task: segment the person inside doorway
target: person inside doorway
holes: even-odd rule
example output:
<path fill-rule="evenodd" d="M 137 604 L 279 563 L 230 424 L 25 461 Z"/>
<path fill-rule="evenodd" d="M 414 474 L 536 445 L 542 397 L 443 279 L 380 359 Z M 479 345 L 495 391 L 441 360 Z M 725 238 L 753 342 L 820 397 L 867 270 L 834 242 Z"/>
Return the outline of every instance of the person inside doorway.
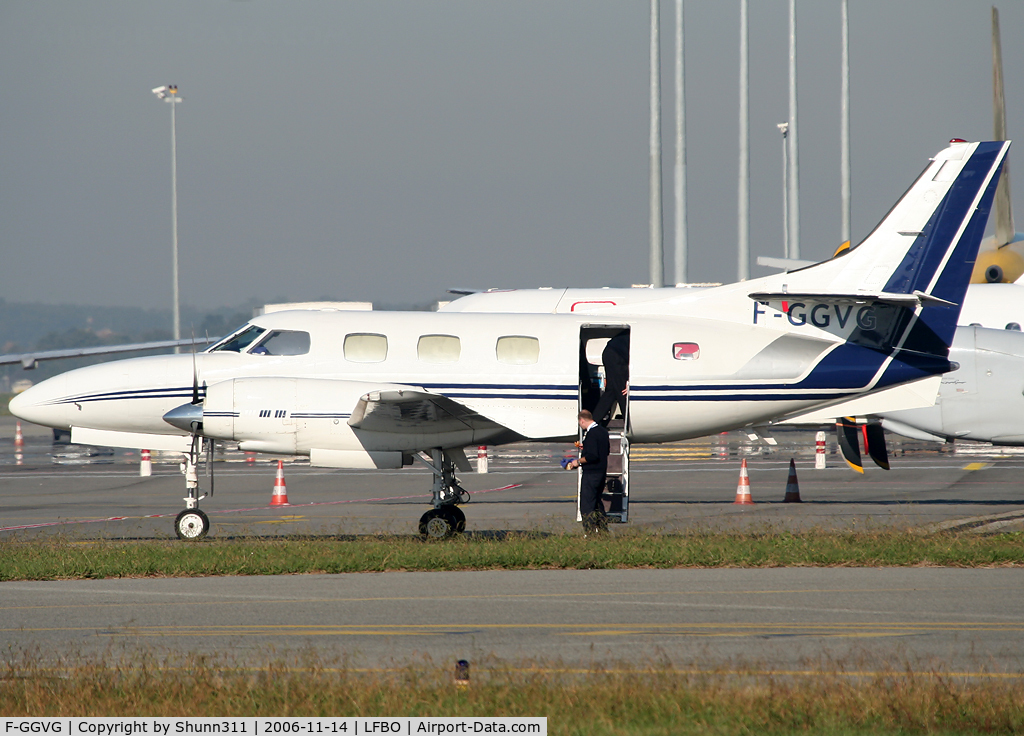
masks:
<path fill-rule="evenodd" d="M 593 412 L 594 419 L 602 426 L 606 427 L 615 414 L 616 406 L 624 418 L 626 411 L 626 396 L 628 392 L 629 340 L 629 331 L 623 330 L 609 340 L 602 353 L 602 361 L 605 372 L 605 388 Z"/>

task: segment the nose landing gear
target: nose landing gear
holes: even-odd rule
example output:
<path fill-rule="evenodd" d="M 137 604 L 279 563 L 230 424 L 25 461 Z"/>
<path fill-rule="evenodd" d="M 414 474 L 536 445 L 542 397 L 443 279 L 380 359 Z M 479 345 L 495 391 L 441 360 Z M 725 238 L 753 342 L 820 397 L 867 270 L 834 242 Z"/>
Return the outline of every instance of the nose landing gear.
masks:
<path fill-rule="evenodd" d="M 201 539 L 206 536 L 210 528 L 210 522 L 206 514 L 198 508 L 186 509 L 178 514 L 175 520 L 175 530 L 179 539 L 186 540 L 196 540 Z"/>
<path fill-rule="evenodd" d="M 199 483 L 197 469 L 197 454 L 195 444 L 192 452 L 183 456 L 181 467 L 182 471 L 185 476 L 187 496 L 183 499 L 187 507 L 178 514 L 175 520 L 175 531 L 178 538 L 182 540 L 191 541 L 202 539 L 208 534 L 211 524 L 206 514 L 198 508 L 199 501 L 208 495 L 212 495 L 213 489 L 212 464 L 213 458 L 213 440 L 207 440 L 207 472 L 210 484 L 210 494 L 199 495 Z"/>

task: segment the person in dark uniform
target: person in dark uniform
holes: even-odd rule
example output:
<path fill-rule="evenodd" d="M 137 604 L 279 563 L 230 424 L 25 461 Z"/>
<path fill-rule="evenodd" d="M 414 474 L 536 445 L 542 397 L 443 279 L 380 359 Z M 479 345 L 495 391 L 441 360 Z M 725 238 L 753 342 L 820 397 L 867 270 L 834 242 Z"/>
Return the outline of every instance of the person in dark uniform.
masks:
<path fill-rule="evenodd" d="M 604 529 L 606 525 L 604 510 L 601 498 L 606 479 L 608 455 L 610 451 L 609 436 L 607 430 L 595 421 L 590 411 L 583 410 L 578 413 L 578 423 L 584 433 L 580 456 L 566 465 L 567 469 L 582 468 L 580 496 L 580 510 L 584 531 L 589 534 Z"/>
<path fill-rule="evenodd" d="M 614 414 L 614 409 L 617 404 L 624 416 L 626 411 L 626 397 L 628 382 L 629 342 L 629 335 L 628 331 L 623 331 L 609 340 L 602 353 L 602 361 L 605 372 L 605 388 L 593 412 L 593 416 L 602 426 L 607 427 L 608 423 Z"/>

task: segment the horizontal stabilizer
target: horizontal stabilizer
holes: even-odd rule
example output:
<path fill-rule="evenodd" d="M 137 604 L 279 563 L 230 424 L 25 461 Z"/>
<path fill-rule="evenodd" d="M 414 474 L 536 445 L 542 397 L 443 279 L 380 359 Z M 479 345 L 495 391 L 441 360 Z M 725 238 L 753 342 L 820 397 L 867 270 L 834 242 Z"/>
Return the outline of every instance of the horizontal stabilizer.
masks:
<path fill-rule="evenodd" d="M 817 293 L 804 292 L 798 293 L 777 293 L 757 292 L 747 295 L 752 299 L 759 302 L 774 302 L 803 300 L 829 304 L 865 304 L 878 303 L 894 306 L 914 308 L 921 306 L 958 306 L 954 303 L 917 290 L 909 294 L 884 292 L 868 293 L 844 294 L 823 292 Z"/>
<path fill-rule="evenodd" d="M 941 376 L 936 375 L 927 378 L 864 395 L 858 396 L 852 399 L 785 419 L 777 424 L 792 425 L 802 425 L 830 423 L 839 417 L 850 416 L 863 416 L 901 410 L 924 408 L 934 406 L 941 382 Z"/>

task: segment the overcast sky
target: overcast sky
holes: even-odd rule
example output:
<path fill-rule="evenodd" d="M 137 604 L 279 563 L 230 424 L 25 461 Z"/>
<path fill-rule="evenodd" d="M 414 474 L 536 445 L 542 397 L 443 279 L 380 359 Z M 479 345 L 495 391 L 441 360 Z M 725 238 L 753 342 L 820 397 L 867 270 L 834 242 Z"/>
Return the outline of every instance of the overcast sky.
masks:
<path fill-rule="evenodd" d="M 239 304 L 247 300 L 334 298 L 409 305 L 444 298 L 445 287 L 621 286 L 648 281 L 648 2 L 642 0 L 272 2 L 268 0 L 198 0 L 193 2 L 3 0 L 0 17 L 0 297 L 14 301 L 167 308 L 171 305 L 170 106 L 153 97 L 150 88 L 176 82 L 185 101 L 177 108 L 181 302 L 205 309 Z M 852 89 L 853 240 L 863 238 L 949 138 L 986 139 L 992 137 L 990 3 L 964 0 L 850 0 Z M 686 0 L 685 23 L 690 280 L 731 281 L 736 279 L 739 2 Z M 823 260 L 838 246 L 840 233 L 839 165 L 840 1 L 798 1 L 801 256 Z M 782 142 L 775 125 L 787 118 L 787 3 L 783 0 L 750 0 L 751 255 L 782 256 Z M 1024 5 L 1004 2 L 1001 12 L 1009 132 L 1024 131 Z M 673 1 L 662 0 L 666 275 L 672 275 Z M 1021 229 L 1023 180 L 1012 191 Z"/>

